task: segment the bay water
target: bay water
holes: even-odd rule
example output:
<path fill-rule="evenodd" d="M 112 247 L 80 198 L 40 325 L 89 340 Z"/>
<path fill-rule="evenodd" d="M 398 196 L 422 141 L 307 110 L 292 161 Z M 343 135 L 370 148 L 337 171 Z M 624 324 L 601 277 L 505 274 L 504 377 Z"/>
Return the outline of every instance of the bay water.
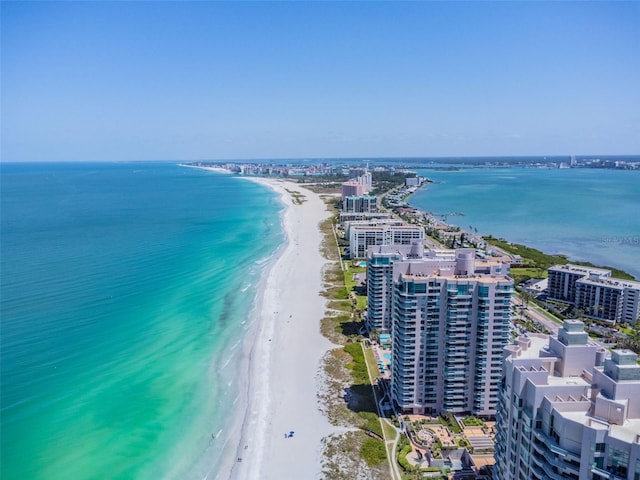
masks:
<path fill-rule="evenodd" d="M 489 235 L 536 248 L 550 254 L 566 254 L 570 259 L 619 268 L 640 279 L 640 171 L 585 168 L 565 169 L 515 167 L 505 168 L 486 168 L 416 169 L 417 173 L 434 181 L 422 188 L 410 197 L 409 203 L 416 208 L 446 217 L 446 222 L 483 235 Z"/>

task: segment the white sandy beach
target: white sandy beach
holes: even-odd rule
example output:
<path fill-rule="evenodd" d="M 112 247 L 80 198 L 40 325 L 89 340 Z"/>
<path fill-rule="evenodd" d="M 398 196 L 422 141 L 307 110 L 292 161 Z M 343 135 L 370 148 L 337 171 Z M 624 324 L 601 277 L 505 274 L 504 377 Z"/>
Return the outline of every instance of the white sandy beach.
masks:
<path fill-rule="evenodd" d="M 325 300 L 319 293 L 322 287 L 322 269 L 325 261 L 320 252 L 321 234 L 317 224 L 330 215 L 325 205 L 318 195 L 294 183 L 276 179 L 250 178 L 277 191 L 286 205 L 283 222 L 288 242 L 265 279 L 263 297 L 256 312 L 257 333 L 252 351 L 247 413 L 243 428 L 243 436 L 231 476 L 235 479 L 319 478 L 321 470 L 321 438 L 337 431 L 318 410 L 317 389 L 321 357 L 333 346 L 320 332 L 320 321 L 325 311 Z M 299 192 L 306 197 L 301 205 L 294 204 L 291 195 L 285 189 Z M 296 433 L 291 438 L 284 435 L 292 431 Z"/>

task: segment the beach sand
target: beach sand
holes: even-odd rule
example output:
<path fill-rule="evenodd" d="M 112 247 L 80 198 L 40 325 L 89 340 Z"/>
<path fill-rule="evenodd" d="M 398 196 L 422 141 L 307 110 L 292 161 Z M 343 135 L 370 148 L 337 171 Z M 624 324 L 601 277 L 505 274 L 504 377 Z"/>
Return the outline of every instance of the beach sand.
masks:
<path fill-rule="evenodd" d="M 322 379 L 320 365 L 323 355 L 333 346 L 320 332 L 320 321 L 325 312 L 325 300 L 320 294 L 322 287 L 322 270 L 326 261 L 320 253 L 321 234 L 318 224 L 330 215 L 319 196 L 295 183 L 276 179 L 250 178 L 277 191 L 287 207 L 282 218 L 288 242 L 269 271 L 262 285 L 264 290 L 259 297 L 254 319 L 257 329 L 250 359 L 250 376 L 247 398 L 248 405 L 231 479 L 246 479 L 319 478 L 321 471 L 321 439 L 337 431 L 318 410 L 317 388 Z M 294 204 L 292 196 L 286 190 L 299 192 L 305 197 L 302 205 Z"/>

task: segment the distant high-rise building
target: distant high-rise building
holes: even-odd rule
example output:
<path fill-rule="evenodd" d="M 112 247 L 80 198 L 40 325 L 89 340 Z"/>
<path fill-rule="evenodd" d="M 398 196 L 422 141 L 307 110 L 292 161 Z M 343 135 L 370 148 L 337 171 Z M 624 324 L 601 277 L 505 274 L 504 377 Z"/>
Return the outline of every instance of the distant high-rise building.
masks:
<path fill-rule="evenodd" d="M 346 197 L 360 196 L 364 195 L 364 189 L 362 184 L 354 180 L 349 180 L 349 181 L 342 183 L 342 198 L 343 202 Z"/>
<path fill-rule="evenodd" d="M 476 262 L 474 249 L 422 252 L 421 245 L 395 253 L 389 249 L 370 249 L 368 273 L 369 304 L 374 309 L 367 316 L 368 327 L 386 330 L 390 325 L 392 336 L 392 365 L 391 386 L 392 398 L 401 412 L 419 414 L 459 413 L 468 412 L 482 416 L 494 416 L 502 369 L 502 353 L 508 339 L 513 281 L 508 275 L 508 266 L 497 262 Z"/>
<path fill-rule="evenodd" d="M 637 354 L 627 350 L 613 350 L 610 359 L 605 359 L 605 350 L 589 340 L 582 321 L 566 320 L 556 338 L 531 334 L 505 349 L 504 372 L 497 415 L 495 464 L 493 476 L 494 480 L 593 479 L 637 480 L 640 476 L 640 367 L 637 363 Z"/>

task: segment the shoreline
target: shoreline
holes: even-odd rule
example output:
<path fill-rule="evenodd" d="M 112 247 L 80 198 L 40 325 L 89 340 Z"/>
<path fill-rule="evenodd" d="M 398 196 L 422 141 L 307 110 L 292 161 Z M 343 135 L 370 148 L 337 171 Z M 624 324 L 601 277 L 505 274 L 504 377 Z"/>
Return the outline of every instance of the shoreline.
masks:
<path fill-rule="evenodd" d="M 183 163 L 179 163 L 178 166 L 198 169 L 210 171 L 223 174 L 227 174 L 229 175 L 234 173 L 226 168 L 215 166 L 199 165 L 195 165 Z"/>
<path fill-rule="evenodd" d="M 319 196 L 296 183 L 280 179 L 257 177 L 241 177 L 267 187 L 278 193 L 285 208 L 281 215 L 281 222 L 285 236 L 285 243 L 271 266 L 266 270 L 258 288 L 252 319 L 255 328 L 249 353 L 248 380 L 245 392 L 245 406 L 240 437 L 230 475 L 231 479 L 284 478 L 292 472 L 310 472 L 313 467 L 319 477 L 321 470 L 321 439 L 338 431 L 320 411 L 318 404 L 318 382 L 322 356 L 334 346 L 320 333 L 320 321 L 324 316 L 326 301 L 320 294 L 322 287 L 322 270 L 326 262 L 320 251 L 321 233 L 317 225 L 331 214 Z M 291 191 L 296 191 L 303 195 L 301 204 L 296 203 Z M 285 433 L 296 432 L 293 437 L 286 438 Z"/>

